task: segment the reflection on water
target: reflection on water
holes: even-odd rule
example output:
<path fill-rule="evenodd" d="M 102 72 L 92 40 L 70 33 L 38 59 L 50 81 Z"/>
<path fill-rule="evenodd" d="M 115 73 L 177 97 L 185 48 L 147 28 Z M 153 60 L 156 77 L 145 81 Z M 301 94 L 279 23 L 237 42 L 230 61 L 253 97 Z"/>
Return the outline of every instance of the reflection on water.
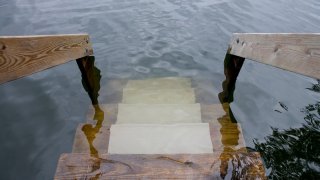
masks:
<path fill-rule="evenodd" d="M 266 168 L 270 168 L 269 178 L 276 179 L 292 178 L 295 179 L 320 179 L 320 151 L 319 147 L 320 143 L 320 101 L 314 104 L 310 104 L 301 110 L 305 115 L 304 119 L 305 123 L 299 128 L 292 128 L 284 130 L 280 130 L 275 127 L 272 128 L 272 135 L 270 135 L 265 138 L 265 142 L 259 142 L 259 140 L 254 140 L 255 149 L 261 153 L 266 164 Z M 310 90 L 317 92 L 320 92 L 318 88 L 320 84 L 318 79 L 318 84 L 314 84 Z"/>

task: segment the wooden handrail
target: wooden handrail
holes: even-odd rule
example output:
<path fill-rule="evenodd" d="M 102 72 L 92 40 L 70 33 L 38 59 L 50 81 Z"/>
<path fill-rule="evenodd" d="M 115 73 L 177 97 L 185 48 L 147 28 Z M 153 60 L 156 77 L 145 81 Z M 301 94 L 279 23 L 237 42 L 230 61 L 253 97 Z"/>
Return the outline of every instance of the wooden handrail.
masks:
<path fill-rule="evenodd" d="M 229 50 L 229 54 L 253 60 L 259 62 L 297 73 L 314 78 L 320 79 L 320 33 L 310 34 L 245 34 L 238 33 L 234 34 L 230 43 Z"/>
<path fill-rule="evenodd" d="M 320 79 L 320 33 L 310 34 L 261 34 L 235 33 L 232 38 L 224 61 L 224 70 L 226 79 L 223 83 L 223 92 L 219 93 L 220 102 L 233 102 L 233 94 L 235 87 L 236 80 L 245 59 L 249 59 L 255 61 L 300 74 L 314 78 Z"/>
<path fill-rule="evenodd" d="M 91 45 L 88 34 L 70 34 L 66 35 L 52 35 L 30 36 L 0 36 L 0 84 L 9 81 L 17 79 L 63 63 L 93 54 L 92 46 Z"/>

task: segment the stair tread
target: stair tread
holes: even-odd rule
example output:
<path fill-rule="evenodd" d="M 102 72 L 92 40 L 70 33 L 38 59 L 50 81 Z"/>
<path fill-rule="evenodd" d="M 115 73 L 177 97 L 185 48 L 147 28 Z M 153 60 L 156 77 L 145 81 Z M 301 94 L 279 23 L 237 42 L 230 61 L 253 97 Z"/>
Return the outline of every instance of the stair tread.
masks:
<path fill-rule="evenodd" d="M 120 79 L 108 79 L 103 83 L 99 92 L 99 99 L 100 99 L 105 103 L 121 103 L 123 94 L 123 89 L 137 89 L 129 85 L 129 81 L 136 81 L 136 80 Z M 208 104 L 219 103 L 218 94 L 221 90 L 217 89 L 211 81 L 207 80 L 196 79 L 196 80 L 192 79 L 188 79 L 188 81 L 190 81 L 192 85 L 190 87 L 194 88 L 196 101 L 201 103 Z M 188 87 L 187 86 L 179 85 L 169 85 L 162 87 L 156 88 L 149 85 L 150 86 L 142 86 L 138 89 L 184 89 Z M 143 80 L 137 80 L 138 81 L 145 81 Z"/>
<path fill-rule="evenodd" d="M 163 124 L 184 123 L 201 123 L 201 111 L 200 104 L 119 104 L 118 107 L 117 124 L 135 123 L 154 124 Z"/>
<path fill-rule="evenodd" d="M 110 137 L 108 153 L 113 154 L 184 154 L 192 154 L 209 153 L 213 152 L 213 149 L 210 134 L 209 123 L 181 123 L 179 124 L 120 124 L 112 125 L 110 131 Z"/>
<path fill-rule="evenodd" d="M 118 109 L 118 104 L 100 104 L 99 106 L 102 111 L 104 112 L 104 116 L 101 115 L 99 118 L 99 112 L 98 110 L 96 114 L 95 111 L 94 107 L 90 106 L 88 109 L 87 116 L 87 123 L 91 123 L 93 124 L 95 123 L 97 119 L 101 119 L 102 117 L 103 122 L 103 126 L 109 126 L 113 124 L 117 123 Z M 200 104 L 201 116 L 201 121 L 204 122 L 212 122 L 210 123 L 218 122 L 217 120 L 222 117 L 226 115 L 226 113 L 223 109 L 221 105 L 222 104 Z M 147 104 L 125 104 L 128 105 L 133 105 L 131 106 L 140 105 L 147 105 Z M 183 104 L 186 106 L 194 106 L 194 104 Z M 177 104 L 166 104 L 169 106 L 174 106 Z M 158 104 L 153 104 L 151 105 L 156 105 Z M 141 116 L 144 114 L 140 114 Z"/>
<path fill-rule="evenodd" d="M 97 131 L 96 125 L 88 124 L 80 124 L 77 129 L 74 140 L 73 148 L 72 152 L 76 153 L 87 153 L 93 150 L 92 145 L 94 148 L 99 154 L 108 152 L 109 143 L 110 135 L 110 126 L 103 126 Z M 244 139 L 242 135 L 241 128 L 239 124 L 235 127 L 233 127 L 232 131 L 222 132 L 221 131 L 222 126 L 217 123 L 209 123 L 211 143 L 213 148 L 213 152 L 225 150 L 226 151 L 236 151 L 247 152 Z M 88 140 L 91 137 L 96 137 L 91 139 L 92 143 L 91 150 L 89 144 L 90 144 Z M 85 129 L 86 133 L 82 130 L 84 126 L 89 127 Z"/>
<path fill-rule="evenodd" d="M 123 96 L 122 103 L 135 104 L 181 104 L 185 103 L 187 104 L 196 103 L 194 89 L 190 88 L 184 89 L 125 89 L 127 88 L 123 89 Z"/>
<path fill-rule="evenodd" d="M 164 78 L 152 78 L 140 80 L 129 80 L 126 85 L 125 88 L 128 89 L 178 89 L 183 88 L 181 89 L 187 88 L 191 88 L 191 79 L 187 78 L 179 77 L 166 77 Z"/>
<path fill-rule="evenodd" d="M 55 179 L 89 179 L 93 178 L 108 179 L 112 178 L 116 179 L 120 178 L 129 179 L 139 179 L 143 178 L 148 179 L 165 179 L 169 178 L 178 179 L 220 179 L 229 176 L 235 179 L 266 179 L 264 168 L 259 153 L 251 152 L 252 153 L 230 152 L 214 152 L 216 153 L 204 154 L 195 154 L 191 155 L 187 154 L 171 155 L 158 154 L 156 155 L 116 155 L 104 154 L 99 156 L 95 156 L 88 154 L 79 154 L 75 153 L 71 154 L 62 154 L 59 160 L 55 176 Z"/>

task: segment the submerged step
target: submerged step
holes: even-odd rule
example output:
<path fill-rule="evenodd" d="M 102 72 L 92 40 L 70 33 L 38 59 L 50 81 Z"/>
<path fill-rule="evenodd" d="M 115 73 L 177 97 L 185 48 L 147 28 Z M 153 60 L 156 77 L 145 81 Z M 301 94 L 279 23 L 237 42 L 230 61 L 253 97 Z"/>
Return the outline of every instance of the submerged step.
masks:
<path fill-rule="evenodd" d="M 195 154 L 212 153 L 213 149 L 210 134 L 209 123 L 193 123 L 191 124 L 174 124 L 170 125 L 150 124 L 120 124 L 112 125 L 110 131 L 110 137 L 108 153 L 113 154 Z"/>
<path fill-rule="evenodd" d="M 143 128 L 142 133 L 133 134 L 140 130 L 135 125 L 133 129 L 123 134 L 123 136 L 118 137 L 120 132 L 131 128 L 132 123 L 124 128 L 115 128 L 115 132 L 112 143 L 125 146 L 124 149 L 129 148 L 125 151 L 129 151 L 130 147 L 125 145 L 126 141 L 131 141 L 132 139 L 141 143 L 145 143 L 138 148 L 143 148 L 153 144 L 146 144 L 153 140 L 151 139 L 161 135 L 164 133 L 168 133 L 163 137 L 168 139 L 163 139 L 159 138 L 163 144 L 160 148 L 167 144 L 176 143 L 178 147 L 183 146 L 188 149 L 189 145 L 184 145 L 190 141 L 185 140 L 192 135 L 196 136 L 198 137 L 193 137 L 195 140 L 191 142 L 190 146 L 202 146 L 203 144 L 201 141 L 209 142 L 202 139 L 203 133 L 207 133 L 207 128 L 196 128 L 203 130 L 202 134 L 198 134 L 191 130 L 181 132 L 182 130 L 175 131 L 177 124 L 168 127 L 170 135 L 165 129 L 169 126 L 158 126 L 157 124 L 140 126 L 140 129 Z M 92 124 L 82 124 L 78 126 L 75 136 L 72 153 L 82 153 L 99 154 L 108 153 L 108 149 L 110 140 L 110 126 L 104 126 L 100 127 Z M 213 152 L 223 151 L 228 152 L 247 152 L 241 129 L 240 124 L 235 124 L 224 127 L 216 123 L 210 123 L 209 126 L 210 130 L 209 131 L 210 135 L 206 134 L 206 137 L 209 136 Z M 149 126 L 155 127 L 148 131 Z M 199 139 L 201 143 L 193 142 Z M 199 123 L 205 125 L 206 127 L 206 123 Z M 185 130 L 188 128 L 179 128 Z M 156 130 L 154 135 L 153 130 L 156 129 Z M 151 135 L 147 134 L 152 131 Z M 192 125 L 191 123 L 186 125 Z M 180 136 L 182 137 L 180 142 Z M 142 138 L 139 140 L 136 138 Z M 183 143 L 180 146 L 179 143 Z M 139 124 L 135 124 L 139 126 Z"/>
<path fill-rule="evenodd" d="M 232 123 L 227 126 L 219 124 L 220 123 L 209 123 L 210 127 L 210 133 L 211 139 L 213 146 L 213 151 L 237 152 L 247 152 L 246 146 L 241 127 L 239 123 Z"/>
<path fill-rule="evenodd" d="M 90 124 L 80 124 L 77 129 L 76 131 L 72 152 L 75 153 L 86 153 L 94 155 L 107 153 L 109 143 L 110 133 L 110 127 L 98 126 L 97 126 Z"/>
<path fill-rule="evenodd" d="M 119 124 L 133 123 L 156 124 L 160 124 L 171 123 L 169 124 L 178 123 L 201 123 L 201 111 L 200 104 L 118 104 L 118 114 L 116 123 Z"/>
<path fill-rule="evenodd" d="M 123 91 L 123 96 L 122 103 L 133 104 L 185 104 L 183 103 L 188 104 L 196 103 L 194 89 L 190 88 L 186 89 L 126 89 L 126 87 Z"/>
<path fill-rule="evenodd" d="M 160 154 L 156 155 L 115 155 L 105 154 L 98 157 L 95 157 L 88 154 L 61 154 L 54 179 L 92 179 L 96 178 L 103 179 L 196 179 L 194 180 L 203 179 L 259 179 L 263 180 L 266 179 L 264 167 L 259 153 L 246 153 L 234 152 L 230 153 L 222 152 L 209 153 L 211 154 L 175 155 Z"/>
<path fill-rule="evenodd" d="M 90 106 L 89 107 L 87 113 L 87 123 L 92 124 L 97 124 L 99 120 L 101 122 L 102 126 L 110 126 L 111 124 L 115 124 L 117 120 L 118 108 L 118 104 L 98 104 L 100 105 Z"/>
<path fill-rule="evenodd" d="M 118 112 L 119 110 L 119 117 L 124 111 L 119 109 L 117 104 L 101 104 L 94 107 L 93 106 L 89 106 L 87 114 L 87 123 L 96 124 L 98 120 L 103 120 L 103 126 L 109 126 L 116 123 L 127 122 L 123 119 L 118 121 Z M 203 104 L 199 104 L 201 111 L 201 122 L 212 123 L 218 123 L 218 119 L 226 115 L 226 113 L 223 108 L 221 104 L 208 104 L 210 105 Z M 122 104 L 120 105 L 129 109 L 124 110 L 131 114 L 132 119 L 137 119 L 140 115 L 142 119 L 145 118 L 144 110 L 141 108 L 147 108 L 147 110 L 149 106 L 160 108 L 165 104 Z M 180 108 L 189 112 L 192 117 L 198 116 L 197 104 L 166 104 L 168 110 L 160 110 L 163 111 L 168 111 L 165 113 L 174 112 L 174 107 Z M 138 107 L 142 107 L 134 112 L 133 110 L 138 108 Z M 153 120 L 150 120 L 150 123 L 157 122 Z M 145 120 L 137 120 L 135 123 Z M 158 115 L 160 113 L 154 112 Z M 160 115 L 163 117 L 165 115 Z M 154 109 L 152 108 L 150 107 L 150 109 Z M 188 109 L 190 108 L 190 112 Z M 161 123 L 162 119 L 159 123 Z M 186 122 L 188 121 L 190 120 L 186 120 Z M 190 119 L 190 117 L 187 118 Z M 176 115 L 171 115 L 174 116 Z"/>
<path fill-rule="evenodd" d="M 164 78 L 154 78 L 139 80 L 129 80 L 126 86 L 124 87 L 127 89 L 178 89 L 182 88 L 183 89 L 187 88 L 191 88 L 191 79 L 187 78 L 179 77 L 166 77 Z"/>

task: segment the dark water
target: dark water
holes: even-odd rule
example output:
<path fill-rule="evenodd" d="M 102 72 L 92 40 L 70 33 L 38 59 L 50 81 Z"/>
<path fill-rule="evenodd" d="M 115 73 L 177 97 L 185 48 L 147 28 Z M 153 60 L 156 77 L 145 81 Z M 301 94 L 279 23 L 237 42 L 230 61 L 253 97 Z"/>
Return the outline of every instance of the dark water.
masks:
<path fill-rule="evenodd" d="M 210 90 L 217 95 L 222 90 L 221 84 L 224 79 L 223 68 L 223 61 L 229 40 L 233 32 L 292 32 L 299 33 L 320 32 L 320 0 L 271 0 L 267 1 L 247 0 L 118 0 L 91 1 L 77 0 L 72 1 L 52 0 L 10 0 L 6 1 L 0 0 L 0 35 L 56 34 L 89 32 L 93 43 L 97 66 L 102 71 L 102 82 L 109 78 L 138 78 L 168 76 L 182 76 L 209 79 L 216 87 Z M 81 84 L 81 76 L 75 61 L 19 80 L 0 85 L 0 128 L 0 152 L 1 168 L 0 179 L 52 179 L 60 153 L 70 152 L 76 127 L 85 120 L 86 111 L 91 103 Z M 247 147 L 265 152 L 264 157 L 270 177 L 277 177 L 285 167 L 291 167 L 290 172 L 306 172 L 303 174 L 281 174 L 285 177 L 311 177 L 320 171 L 319 160 L 319 126 L 313 122 L 319 122 L 319 109 L 320 93 L 315 90 L 318 82 L 316 80 L 246 60 L 239 76 L 235 93 L 235 101 L 231 105 L 235 118 L 241 123 Z M 305 151 L 294 151 L 298 149 L 305 149 Z M 278 170 L 272 172 L 271 167 Z"/>

